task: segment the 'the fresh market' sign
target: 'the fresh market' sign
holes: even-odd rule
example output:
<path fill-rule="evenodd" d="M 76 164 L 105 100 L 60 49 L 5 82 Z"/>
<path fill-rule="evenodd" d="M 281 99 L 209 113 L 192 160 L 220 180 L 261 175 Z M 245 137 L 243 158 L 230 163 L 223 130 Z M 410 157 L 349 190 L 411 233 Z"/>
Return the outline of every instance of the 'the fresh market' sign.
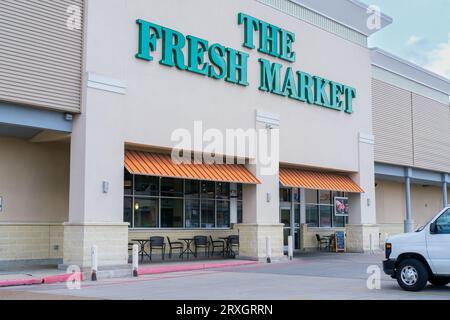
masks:
<path fill-rule="evenodd" d="M 207 40 L 190 35 L 186 36 L 175 30 L 142 20 L 136 20 L 139 27 L 139 51 L 135 57 L 148 61 L 153 61 L 152 53 L 158 50 L 158 40 L 160 40 L 161 52 L 160 64 L 191 72 L 219 80 L 223 79 L 228 82 L 243 86 L 249 86 L 247 74 L 249 54 L 217 43 L 210 44 Z M 353 100 L 356 96 L 356 90 L 349 86 L 319 77 L 291 67 L 284 68 L 282 64 L 259 58 L 260 78 L 259 90 L 286 97 L 298 101 L 316 105 L 350 114 L 353 112 Z M 240 12 L 238 18 L 238 24 L 243 26 L 244 32 L 244 41 L 243 46 L 248 49 L 257 49 L 261 53 L 292 63 L 296 61 L 296 54 L 292 48 L 296 34 Z M 255 34 L 259 34 L 259 42 L 255 43 Z"/>

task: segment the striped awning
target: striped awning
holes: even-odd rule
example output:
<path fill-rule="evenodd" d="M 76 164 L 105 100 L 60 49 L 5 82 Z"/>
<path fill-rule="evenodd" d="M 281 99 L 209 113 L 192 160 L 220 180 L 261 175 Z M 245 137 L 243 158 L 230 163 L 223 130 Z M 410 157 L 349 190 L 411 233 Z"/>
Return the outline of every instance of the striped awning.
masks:
<path fill-rule="evenodd" d="M 282 186 L 287 187 L 324 190 L 338 191 L 352 193 L 364 193 L 364 190 L 348 176 L 334 173 L 326 172 L 310 171 L 291 168 L 280 168 L 280 182 Z"/>
<path fill-rule="evenodd" d="M 126 150 L 125 155 L 125 167 L 131 174 L 177 178 L 211 181 L 250 184 L 260 184 L 260 182 L 251 172 L 246 169 L 244 165 L 234 164 L 177 164 L 173 162 L 170 155 L 137 151 Z"/>

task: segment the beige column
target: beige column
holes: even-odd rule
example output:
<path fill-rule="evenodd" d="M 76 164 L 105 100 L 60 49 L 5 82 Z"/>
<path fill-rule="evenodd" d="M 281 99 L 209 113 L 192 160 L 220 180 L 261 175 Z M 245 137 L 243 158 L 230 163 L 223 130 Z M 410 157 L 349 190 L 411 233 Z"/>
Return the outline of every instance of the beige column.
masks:
<path fill-rule="evenodd" d="M 91 246 L 98 245 L 98 267 L 128 264 L 128 225 L 123 222 L 124 133 L 122 120 L 127 116 L 126 101 L 127 91 L 126 76 L 127 46 L 117 46 L 117 40 L 123 38 L 128 22 L 123 19 L 123 14 L 126 10 L 126 2 L 122 0 L 110 0 L 109 4 L 108 19 L 117 23 L 112 24 L 99 21 L 104 5 L 101 1 L 86 1 L 88 15 L 86 23 L 90 27 L 86 29 L 84 44 L 84 71 L 82 113 L 74 117 L 73 130 L 71 138 L 71 157 L 69 218 L 64 227 L 64 246 L 63 263 L 89 267 L 91 263 L 90 258 Z M 98 52 L 107 52 L 107 55 L 102 55 Z"/>
<path fill-rule="evenodd" d="M 243 223 L 238 225 L 240 240 L 240 257 L 264 261 L 267 257 L 266 242 L 267 237 L 270 237 L 271 243 L 271 252 L 272 260 L 278 260 L 283 258 L 283 224 L 280 224 L 279 211 L 279 177 L 278 170 L 279 166 L 278 149 L 278 139 L 270 141 L 270 149 L 273 151 L 271 165 L 255 159 L 246 167 L 260 180 L 261 184 L 255 185 L 245 185 L 243 189 Z M 257 120 L 256 129 L 265 131 L 278 130 L 278 126 L 273 123 L 268 127 L 264 121 L 258 121 L 258 115 Z M 267 169 L 272 166 L 270 170 Z"/>
<path fill-rule="evenodd" d="M 347 250 L 351 252 L 362 252 L 379 249 L 379 229 L 376 220 L 375 195 L 374 160 L 374 139 L 372 135 L 359 134 L 359 172 L 353 175 L 352 179 L 362 187 L 365 192 L 361 194 L 351 194 L 349 197 L 349 223 L 346 227 L 346 234 Z"/>

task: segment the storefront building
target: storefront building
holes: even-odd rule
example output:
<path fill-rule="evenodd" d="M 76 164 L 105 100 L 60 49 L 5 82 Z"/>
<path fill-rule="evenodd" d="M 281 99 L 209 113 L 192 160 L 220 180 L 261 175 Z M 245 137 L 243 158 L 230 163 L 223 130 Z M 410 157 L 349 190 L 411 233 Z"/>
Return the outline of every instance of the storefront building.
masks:
<path fill-rule="evenodd" d="M 262 260 L 267 256 L 266 239 L 271 237 L 272 259 L 282 259 L 288 235 L 293 235 L 296 250 L 316 250 L 316 234 L 325 235 L 341 229 L 346 232 L 347 251 L 361 252 L 379 247 L 387 234 L 400 233 L 422 223 L 446 203 L 450 166 L 450 81 L 377 49 L 368 49 L 366 38 L 393 21 L 385 15 L 368 16 L 367 6 L 354 0 L 324 1 L 295 0 L 197 1 L 117 0 L 72 0 L 31 2 L 22 0 L 1 2 L 0 27 L 0 263 L 51 262 L 89 267 L 91 245 L 98 245 L 99 265 L 122 265 L 128 262 L 128 243 L 133 239 L 159 235 L 175 239 L 200 235 L 216 238 L 238 234 L 240 241 L 239 257 Z M 208 143 L 194 141 L 199 121 L 203 132 L 213 129 L 223 133 L 230 129 L 280 133 L 270 146 L 276 146 L 276 170 L 268 175 L 262 154 L 249 154 L 244 150 L 219 153 L 219 158 L 233 158 L 233 164 L 211 164 L 203 158 L 193 164 L 175 164 L 171 157 L 175 132 L 190 132 L 194 136 L 190 150 L 196 160 Z M 378 20 L 378 28 L 369 27 L 368 18 Z"/>

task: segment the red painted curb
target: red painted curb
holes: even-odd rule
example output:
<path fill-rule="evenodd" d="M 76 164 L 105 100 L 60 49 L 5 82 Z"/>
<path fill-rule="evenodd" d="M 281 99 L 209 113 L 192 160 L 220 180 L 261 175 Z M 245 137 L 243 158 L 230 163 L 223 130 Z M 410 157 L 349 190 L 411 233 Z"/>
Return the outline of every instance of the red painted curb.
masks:
<path fill-rule="evenodd" d="M 72 279 L 73 278 L 82 281 L 84 280 L 84 276 L 82 272 L 77 272 L 79 273 L 64 274 L 47 276 L 42 278 L 17 279 L 5 280 L 0 280 L 0 287 L 18 286 L 27 285 L 45 284 L 62 283 Z"/>
<path fill-rule="evenodd" d="M 41 283 L 50 284 L 57 283 L 66 282 L 72 279 L 77 279 L 75 280 L 83 281 L 84 280 L 84 276 L 82 272 L 77 272 L 75 273 L 65 274 L 48 276 L 43 278 L 43 282 Z"/>
<path fill-rule="evenodd" d="M 259 264 L 257 261 L 243 261 L 241 262 L 235 262 L 213 263 L 206 263 L 182 265 L 171 266 L 151 267 L 143 267 L 139 268 L 138 273 L 140 275 L 159 274 L 164 273 L 179 272 L 201 270 L 210 269 L 214 268 L 233 267 L 247 265 Z"/>
<path fill-rule="evenodd" d="M 29 279 L 20 279 L 4 280 L 0 281 L 0 287 L 16 286 L 27 285 L 41 284 L 43 283 L 43 279 L 39 278 L 31 278 Z"/>

